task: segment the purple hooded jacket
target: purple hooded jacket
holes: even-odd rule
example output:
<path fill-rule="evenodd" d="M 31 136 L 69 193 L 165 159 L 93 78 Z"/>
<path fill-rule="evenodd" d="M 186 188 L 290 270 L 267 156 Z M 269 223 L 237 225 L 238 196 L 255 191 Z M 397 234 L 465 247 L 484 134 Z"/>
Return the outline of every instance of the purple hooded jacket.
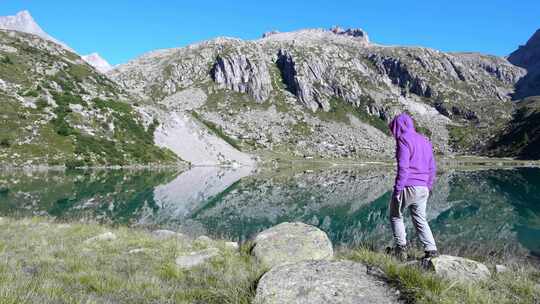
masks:
<path fill-rule="evenodd" d="M 396 140 L 397 175 L 395 180 L 394 191 L 394 195 L 398 195 L 406 186 L 427 186 L 431 191 L 435 178 L 436 166 L 431 142 L 424 136 L 416 132 L 413 121 L 409 115 L 402 113 L 394 118 L 389 127 Z"/>

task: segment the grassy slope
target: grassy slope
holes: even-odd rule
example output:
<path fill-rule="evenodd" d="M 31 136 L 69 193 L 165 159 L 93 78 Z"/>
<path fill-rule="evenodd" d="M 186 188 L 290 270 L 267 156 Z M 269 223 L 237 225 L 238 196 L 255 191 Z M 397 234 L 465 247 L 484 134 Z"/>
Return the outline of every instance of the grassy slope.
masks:
<path fill-rule="evenodd" d="M 113 228 L 90 224 L 57 224 L 34 218 L 17 220 L 7 219 L 0 220 L 0 303 L 215 303 L 252 303 L 257 280 L 264 271 L 249 254 L 249 245 L 244 245 L 238 254 L 224 247 L 221 241 L 213 241 L 212 245 L 222 249 L 222 257 L 190 271 L 177 269 L 174 263 L 175 257 L 190 251 L 205 248 L 206 244 L 175 239 L 164 241 L 155 240 L 147 231 L 124 228 Z M 498 275 L 484 283 L 467 286 L 442 280 L 434 275 L 413 267 L 403 267 L 390 257 L 364 249 L 352 250 L 341 250 L 338 259 L 348 259 L 379 267 L 388 275 L 390 283 L 396 286 L 408 302 L 425 303 L 533 303 L 540 300 L 539 271 L 517 266 L 506 274 Z M 83 241 L 106 231 L 111 231 L 118 236 L 118 240 L 87 243 Z M 146 248 L 142 253 L 128 253 L 131 249 Z"/>
<path fill-rule="evenodd" d="M 492 144 L 492 148 L 496 156 L 509 155 L 524 159 L 540 159 L 540 96 L 533 96 L 525 99 L 517 103 L 518 107 L 513 119 L 510 123 L 505 134 L 502 135 L 497 141 Z"/>
<path fill-rule="evenodd" d="M 185 303 L 248 303 L 253 296 L 253 282 L 261 275 L 261 269 L 251 261 L 247 253 L 236 254 L 230 249 L 226 249 L 222 242 L 215 242 L 211 245 L 221 248 L 222 257 L 200 267 L 187 271 L 178 269 L 175 264 L 175 257 L 191 251 L 206 248 L 206 244 L 172 239 L 162 241 L 154 239 L 148 232 L 126 228 L 110 229 L 98 225 L 80 224 L 61 225 L 49 223 L 39 219 L 11 220 L 3 219 L 0 223 L 0 303 Z M 85 243 L 84 240 L 110 230 L 118 236 L 117 240 Z M 145 252 L 129 253 L 130 249 L 147 248 Z"/>
<path fill-rule="evenodd" d="M 91 165 L 122 165 L 166 162 L 170 163 L 178 160 L 172 152 L 156 147 L 153 143 L 153 128 L 146 129 L 132 105 L 122 100 L 121 91 L 114 83 L 82 62 L 78 55 L 67 52 L 61 55 L 29 41 L 37 38 L 21 33 L 10 35 L 6 32 L 0 32 L 0 43 L 17 51 L 12 53 L 0 49 L 0 79 L 19 87 L 17 94 L 36 107 L 25 106 L 10 93 L 0 90 L 0 104 L 2 108 L 0 115 L 0 164 L 20 165 L 25 163 L 74 166 Z M 108 96 L 106 100 L 84 98 L 91 94 L 87 91 L 92 89 L 93 95 Z M 52 96 L 53 102 L 47 102 L 47 96 Z M 74 111 L 72 107 L 78 107 L 82 112 Z M 47 42 L 39 41 L 42 45 Z"/>

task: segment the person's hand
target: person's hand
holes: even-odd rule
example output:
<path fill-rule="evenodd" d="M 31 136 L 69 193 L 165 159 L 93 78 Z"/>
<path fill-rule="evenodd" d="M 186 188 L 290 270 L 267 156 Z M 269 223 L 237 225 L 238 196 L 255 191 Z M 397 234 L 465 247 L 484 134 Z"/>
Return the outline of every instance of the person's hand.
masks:
<path fill-rule="evenodd" d="M 399 201 L 399 199 L 403 190 L 397 191 L 398 190 L 394 190 L 393 194 L 393 198 Z"/>

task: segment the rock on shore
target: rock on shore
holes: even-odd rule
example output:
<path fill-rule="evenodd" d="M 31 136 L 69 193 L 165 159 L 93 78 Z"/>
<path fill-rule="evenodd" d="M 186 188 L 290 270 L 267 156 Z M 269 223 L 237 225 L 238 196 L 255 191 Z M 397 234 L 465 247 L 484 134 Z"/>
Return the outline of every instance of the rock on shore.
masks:
<path fill-rule="evenodd" d="M 313 226 L 298 222 L 292 223 L 285 222 L 270 228 L 258 234 L 254 241 L 255 244 L 252 251 L 255 257 L 265 266 L 271 268 L 278 265 L 286 263 L 292 263 L 307 260 L 322 260 L 331 259 L 334 253 L 332 244 L 325 232 Z"/>
<path fill-rule="evenodd" d="M 383 281 L 368 274 L 365 265 L 348 261 L 305 261 L 297 263 L 278 266 L 266 273 L 261 279 L 257 288 L 255 303 L 260 304 L 308 303 L 313 304 L 340 303 L 344 304 L 371 303 L 398 303 L 396 292 Z"/>
<path fill-rule="evenodd" d="M 439 275 L 447 279 L 459 281 L 464 283 L 468 283 L 480 281 L 487 279 L 491 276 L 489 269 L 483 264 L 472 260 L 454 256 L 442 255 L 440 257 L 434 258 L 430 261 L 430 267 Z"/>

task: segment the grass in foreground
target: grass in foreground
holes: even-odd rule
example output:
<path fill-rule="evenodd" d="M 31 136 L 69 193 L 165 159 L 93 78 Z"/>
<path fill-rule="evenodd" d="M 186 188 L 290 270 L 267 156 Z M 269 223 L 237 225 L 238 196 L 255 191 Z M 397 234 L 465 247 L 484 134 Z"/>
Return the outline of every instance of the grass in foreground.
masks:
<path fill-rule="evenodd" d="M 265 270 L 249 254 L 250 245 L 246 244 L 238 251 L 226 248 L 223 241 L 213 241 L 209 244 L 185 239 L 156 240 L 147 230 L 123 227 L 112 228 L 90 223 L 58 224 L 41 218 L 17 219 L 0 218 L 0 304 L 9 303 L 228 303 L 250 304 L 255 296 L 256 283 Z M 465 285 L 444 280 L 419 268 L 400 266 L 396 260 L 388 256 L 365 249 L 344 249 L 339 251 L 336 258 L 352 260 L 379 268 L 386 273 L 390 283 L 400 290 L 406 303 L 540 303 L 540 271 L 536 268 L 521 266 L 511 266 L 509 272 L 497 275 L 483 283 Z M 174 260 L 185 253 L 206 248 L 213 245 L 221 250 L 221 257 L 201 266 L 187 270 L 178 269 Z M 90 238 L 108 231 L 114 233 L 118 238 L 111 241 L 84 242 Z M 131 249 L 142 249 L 142 252 L 130 253 Z"/>
<path fill-rule="evenodd" d="M 254 284 L 263 271 L 251 259 L 248 253 L 242 250 L 238 253 L 224 247 L 222 242 L 215 242 L 211 245 L 221 249 L 222 257 L 202 266 L 186 271 L 176 267 L 175 258 L 183 253 L 205 248 L 206 245 L 194 242 L 171 239 L 164 241 L 156 240 L 147 232 L 129 228 L 108 229 L 99 225 L 83 224 L 72 224 L 66 225 L 52 224 L 41 219 L 8 220 L 3 218 L 0 222 L 0 303 L 218 303 L 249 303 L 254 295 Z M 116 240 L 85 243 L 87 239 L 100 234 L 110 230 L 117 236 Z M 144 248 L 143 252 L 129 254 L 129 250 Z"/>
<path fill-rule="evenodd" d="M 484 303 L 488 304 L 507 303 L 540 303 L 540 271 L 534 268 L 516 265 L 511 266 L 509 271 L 501 274 L 494 274 L 491 279 L 481 283 L 469 284 L 463 284 L 442 279 L 433 273 L 427 272 L 419 267 L 400 265 L 397 260 L 387 255 L 374 252 L 368 249 L 345 250 L 338 254 L 340 258 L 359 262 L 379 268 L 388 276 L 390 283 L 398 289 L 407 303 L 467 303 L 476 304 Z"/>

